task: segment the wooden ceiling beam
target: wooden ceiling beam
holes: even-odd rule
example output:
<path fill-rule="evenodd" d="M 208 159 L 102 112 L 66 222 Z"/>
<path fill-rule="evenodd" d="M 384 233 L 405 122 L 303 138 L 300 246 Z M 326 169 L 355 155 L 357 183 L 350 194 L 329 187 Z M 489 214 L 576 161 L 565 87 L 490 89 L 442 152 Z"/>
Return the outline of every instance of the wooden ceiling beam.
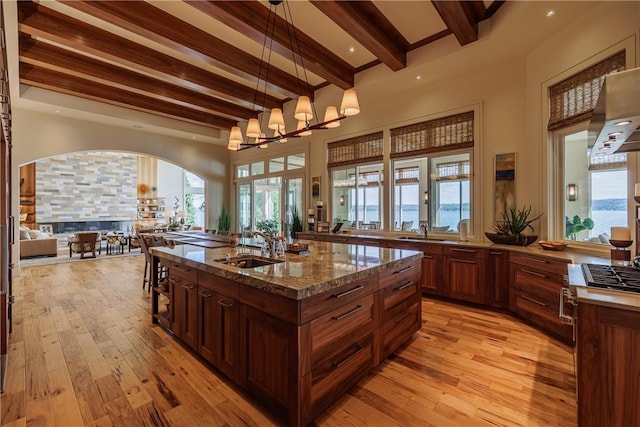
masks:
<path fill-rule="evenodd" d="M 294 29 L 300 51 L 299 53 L 296 45 L 292 50 L 290 35 L 293 30 L 292 25 L 283 18 L 276 15 L 272 49 L 285 57 L 301 54 L 305 68 L 341 88 L 346 89 L 353 87 L 354 83 L 354 67 L 298 29 Z M 265 32 L 270 14 L 270 9 L 264 6 L 258 1 L 219 1 L 185 0 L 190 5 L 256 41 L 262 44 L 265 38 Z M 300 65 L 300 58 L 295 60 Z"/>
<path fill-rule="evenodd" d="M 200 92 L 189 90 L 155 78 L 146 76 L 87 56 L 39 41 L 30 38 L 21 34 L 19 41 L 19 58 L 21 62 L 30 64 L 39 68 L 60 72 L 65 74 L 108 85 L 131 92 L 206 112 L 215 114 L 239 121 L 248 119 L 256 115 L 254 111 L 226 101 L 211 97 Z"/>
<path fill-rule="evenodd" d="M 19 31 L 55 42 L 74 49 L 101 57 L 186 88 L 202 91 L 210 95 L 251 108 L 255 105 L 267 108 L 282 108 L 282 100 L 267 94 L 257 97 L 255 89 L 217 75 L 149 48 L 87 24 L 32 2 L 20 1 L 18 5 L 18 13 Z"/>
<path fill-rule="evenodd" d="M 484 19 L 485 11 L 484 4 L 481 0 L 463 1 L 433 0 L 431 2 L 446 25 L 453 33 L 461 46 L 477 41 L 479 36 L 478 31 L 478 22 Z"/>
<path fill-rule="evenodd" d="M 311 3 L 372 53 L 393 71 L 397 71 L 406 67 L 406 53 L 409 47 L 409 43 L 404 37 L 371 1 L 345 1 L 311 0 Z"/>
<path fill-rule="evenodd" d="M 234 120 L 213 115 L 149 97 L 92 81 L 50 70 L 46 70 L 32 65 L 20 62 L 19 66 L 21 83 L 70 95 L 157 115 L 200 125 L 224 129 L 229 129 L 237 124 Z"/>
<path fill-rule="evenodd" d="M 145 1 L 111 1 L 63 0 L 62 3 L 93 16 L 168 47 L 250 81 L 262 88 L 265 84 L 266 70 L 260 59 L 156 7 Z M 294 100 L 302 94 L 313 98 L 313 90 L 306 87 L 305 83 L 297 78 L 273 66 L 269 67 L 267 89 Z"/>

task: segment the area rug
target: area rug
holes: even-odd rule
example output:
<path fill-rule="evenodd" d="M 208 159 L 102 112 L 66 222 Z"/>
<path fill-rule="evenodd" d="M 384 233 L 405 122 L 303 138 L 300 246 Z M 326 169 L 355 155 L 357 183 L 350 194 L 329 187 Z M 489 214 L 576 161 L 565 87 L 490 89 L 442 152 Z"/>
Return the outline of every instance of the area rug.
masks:
<path fill-rule="evenodd" d="M 106 249 L 102 248 L 101 254 L 96 253 L 96 258 L 87 257 L 83 258 L 80 258 L 80 254 L 75 254 L 71 257 L 69 257 L 69 250 L 68 246 L 58 248 L 58 255 L 55 257 L 40 257 L 21 259 L 20 264 L 21 268 L 27 267 L 49 265 L 72 262 L 87 261 L 109 258 L 113 258 L 131 256 L 144 256 L 139 248 L 133 249 L 129 253 L 126 248 L 123 254 L 112 254 L 106 255 Z"/>

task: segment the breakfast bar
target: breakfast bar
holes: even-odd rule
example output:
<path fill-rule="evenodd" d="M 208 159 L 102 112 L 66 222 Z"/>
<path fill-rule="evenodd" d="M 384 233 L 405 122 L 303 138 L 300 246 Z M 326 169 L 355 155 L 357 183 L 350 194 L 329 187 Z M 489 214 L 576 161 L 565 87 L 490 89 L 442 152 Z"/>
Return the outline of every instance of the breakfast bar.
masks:
<path fill-rule="evenodd" d="M 275 410 L 276 414 L 293 426 L 308 425 L 360 379 L 368 373 L 419 330 L 421 325 L 421 299 L 420 284 L 422 252 L 405 249 L 393 249 L 327 242 L 310 242 L 308 252 L 303 254 L 287 253 L 281 258 L 264 258 L 257 249 L 231 247 L 223 248 L 206 248 L 187 244 L 152 248 L 152 321 L 168 329 L 188 348 L 253 396 Z M 167 271 L 166 278 L 157 274 L 163 268 Z"/>

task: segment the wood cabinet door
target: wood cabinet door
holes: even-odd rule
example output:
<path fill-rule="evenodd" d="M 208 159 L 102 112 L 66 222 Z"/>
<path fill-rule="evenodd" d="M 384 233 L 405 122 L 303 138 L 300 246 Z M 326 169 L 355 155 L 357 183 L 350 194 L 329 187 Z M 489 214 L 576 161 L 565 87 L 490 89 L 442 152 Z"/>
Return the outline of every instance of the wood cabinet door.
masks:
<path fill-rule="evenodd" d="M 242 376 L 242 369 L 240 353 L 240 305 L 238 301 L 220 294 L 215 294 L 215 319 L 213 319 L 213 326 L 216 330 L 216 359 L 215 364 L 220 370 L 232 378 L 237 379 Z"/>
<path fill-rule="evenodd" d="M 491 249 L 488 254 L 487 273 L 487 281 L 488 287 L 487 302 L 491 305 L 500 308 L 507 308 L 509 304 L 509 254 L 507 251 Z"/>
<path fill-rule="evenodd" d="M 216 327 L 216 296 L 215 292 L 199 286 L 198 293 L 198 341 L 198 352 L 201 356 L 212 364 L 216 363 L 217 340 Z"/>
<path fill-rule="evenodd" d="M 450 250 L 449 255 L 445 256 L 445 294 L 449 297 L 466 301 L 486 304 L 485 270 L 485 254 L 483 250 L 479 249 L 454 249 Z"/>
<path fill-rule="evenodd" d="M 422 263 L 421 288 L 424 293 L 440 295 L 442 294 L 442 277 L 440 271 L 440 265 L 443 258 L 439 255 L 425 254 L 422 259 Z"/>
<path fill-rule="evenodd" d="M 174 333 L 192 348 L 197 349 L 197 334 L 196 330 L 197 326 L 197 285 L 193 283 L 178 278 L 174 279 L 173 290 L 173 322 L 172 329 Z"/>

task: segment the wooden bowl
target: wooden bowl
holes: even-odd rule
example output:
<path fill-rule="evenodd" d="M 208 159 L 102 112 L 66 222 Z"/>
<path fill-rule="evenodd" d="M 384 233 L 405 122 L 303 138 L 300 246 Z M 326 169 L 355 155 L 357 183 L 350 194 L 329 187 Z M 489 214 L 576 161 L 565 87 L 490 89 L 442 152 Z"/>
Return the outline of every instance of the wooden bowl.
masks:
<path fill-rule="evenodd" d="M 486 237 L 492 242 L 498 244 L 502 244 L 522 246 L 527 246 L 532 243 L 536 241 L 538 237 L 537 235 L 508 235 L 486 232 L 485 233 Z"/>
<path fill-rule="evenodd" d="M 610 239 L 609 241 L 611 245 L 617 247 L 621 248 L 625 248 L 631 246 L 633 242 L 632 240 L 616 240 Z"/>
<path fill-rule="evenodd" d="M 538 243 L 541 248 L 545 250 L 549 250 L 560 251 L 565 249 L 568 245 L 568 243 L 564 241 L 559 240 L 549 241 L 542 240 L 538 242 Z"/>

